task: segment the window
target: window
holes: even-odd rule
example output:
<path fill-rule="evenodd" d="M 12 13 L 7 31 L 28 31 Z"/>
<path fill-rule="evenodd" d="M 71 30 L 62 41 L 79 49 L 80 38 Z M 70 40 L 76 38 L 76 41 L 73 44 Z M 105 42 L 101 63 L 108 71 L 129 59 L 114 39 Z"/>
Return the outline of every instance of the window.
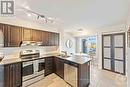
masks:
<path fill-rule="evenodd" d="M 82 41 L 82 52 L 87 54 L 95 56 L 96 54 L 96 47 L 97 37 L 95 36 L 88 36 L 90 37 L 83 38 Z"/>

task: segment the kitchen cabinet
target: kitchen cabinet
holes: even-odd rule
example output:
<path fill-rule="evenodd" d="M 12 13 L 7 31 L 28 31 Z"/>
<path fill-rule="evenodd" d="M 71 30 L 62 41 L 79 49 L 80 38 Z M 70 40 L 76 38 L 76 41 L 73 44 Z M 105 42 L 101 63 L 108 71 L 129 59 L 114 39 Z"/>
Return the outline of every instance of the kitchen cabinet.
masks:
<path fill-rule="evenodd" d="M 36 41 L 41 42 L 42 40 L 42 31 L 38 30 L 34 30 L 33 28 L 32 33 L 32 37 L 33 41 Z"/>
<path fill-rule="evenodd" d="M 3 29 L 4 26 L 0 24 L 0 47 L 3 47 L 4 45 L 4 27 Z"/>
<path fill-rule="evenodd" d="M 54 38 L 55 36 L 54 41 L 55 39 L 55 44 L 53 45 L 58 46 L 59 46 L 59 41 L 60 37 L 59 39 L 59 33 L 54 33 Z"/>
<path fill-rule="evenodd" d="M 53 46 L 54 44 L 54 37 L 52 32 L 48 32 L 48 40 L 49 38 L 48 42 L 48 46 Z"/>
<path fill-rule="evenodd" d="M 22 28 L 20 27 L 13 26 L 9 26 L 8 31 L 8 37 L 7 44 L 8 42 L 8 47 L 18 47 L 22 41 Z"/>
<path fill-rule="evenodd" d="M 22 32 L 21 27 L 12 26 L 6 25 L 2 24 L 4 25 L 0 24 L 0 29 L 2 30 L 4 37 L 3 36 L 4 40 L 4 47 L 18 47 L 20 44 L 22 40 Z"/>
<path fill-rule="evenodd" d="M 2 31 L 4 38 L 3 37 L 4 41 L 4 47 L 18 47 L 21 43 L 23 41 L 35 41 L 44 43 L 41 45 L 43 46 L 59 46 L 59 33 L 50 32 L 46 31 L 38 30 L 28 28 L 11 25 L 5 24 L 0 23 L 0 31 Z"/>
<path fill-rule="evenodd" d="M 49 58 L 45 58 L 45 76 L 46 76 L 53 73 L 54 69 L 54 63 L 53 59 L 55 58 L 52 57 L 47 57 Z"/>
<path fill-rule="evenodd" d="M 8 28 L 11 28 L 9 26 L 4 24 L 0 24 L 0 29 L 2 32 L 4 37 L 2 37 L 4 40 L 4 47 L 7 47 L 8 45 Z"/>
<path fill-rule="evenodd" d="M 90 62 L 88 62 L 84 64 L 79 64 L 78 69 L 78 87 L 88 87 L 90 83 Z"/>
<path fill-rule="evenodd" d="M 49 32 L 49 46 L 59 46 L 59 35 L 60 34 L 56 33 Z"/>
<path fill-rule="evenodd" d="M 0 24 L 0 31 L 4 32 L 4 24 Z"/>
<path fill-rule="evenodd" d="M 32 29 L 26 28 L 22 28 L 22 40 L 25 41 L 32 41 L 33 40 L 32 37 Z"/>
<path fill-rule="evenodd" d="M 59 76 L 62 78 L 64 78 L 64 60 L 63 60 L 59 58 L 54 58 L 54 64 L 55 68 L 54 72 Z"/>
<path fill-rule="evenodd" d="M 0 66 L 1 70 L 2 73 L 0 73 L 4 75 L 1 77 L 1 82 L 3 79 L 3 83 L 4 84 L 0 85 L 0 87 L 22 87 L 22 74 L 21 76 L 22 64 L 20 63 L 16 63 L 14 64 L 10 64 L 2 66 Z"/>
<path fill-rule="evenodd" d="M 48 32 L 46 31 L 42 31 L 42 41 L 43 45 L 42 43 L 43 46 L 48 46 L 48 40 L 49 40 L 48 36 Z"/>

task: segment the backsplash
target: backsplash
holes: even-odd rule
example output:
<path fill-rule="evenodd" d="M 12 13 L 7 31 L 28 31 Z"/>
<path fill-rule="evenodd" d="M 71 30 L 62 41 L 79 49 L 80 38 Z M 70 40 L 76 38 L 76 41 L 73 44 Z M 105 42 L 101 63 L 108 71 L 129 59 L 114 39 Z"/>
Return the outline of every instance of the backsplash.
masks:
<path fill-rule="evenodd" d="M 33 46 L 34 47 L 30 46 L 25 46 L 27 47 L 16 47 L 4 48 L 0 48 L 0 53 L 3 53 L 4 55 L 4 59 L 11 58 L 19 58 L 19 55 L 20 51 L 25 50 L 39 50 L 40 51 L 40 55 L 52 53 L 56 53 L 59 52 L 59 47 L 57 46 L 49 46 L 45 47 Z"/>

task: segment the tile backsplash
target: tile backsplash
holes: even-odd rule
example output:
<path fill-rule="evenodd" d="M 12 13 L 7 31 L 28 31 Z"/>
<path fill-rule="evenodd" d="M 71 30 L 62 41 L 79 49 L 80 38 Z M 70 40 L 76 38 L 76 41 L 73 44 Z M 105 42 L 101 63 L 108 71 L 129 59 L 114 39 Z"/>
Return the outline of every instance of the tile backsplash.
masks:
<path fill-rule="evenodd" d="M 19 58 L 19 55 L 20 51 L 25 50 L 39 50 L 40 51 L 40 55 L 52 53 L 58 53 L 59 51 L 59 47 L 57 46 L 49 46 L 45 47 L 33 46 L 34 47 L 30 46 L 26 46 L 28 47 L 16 47 L 4 48 L 0 48 L 0 53 L 3 53 L 4 55 L 4 59 L 11 58 Z"/>

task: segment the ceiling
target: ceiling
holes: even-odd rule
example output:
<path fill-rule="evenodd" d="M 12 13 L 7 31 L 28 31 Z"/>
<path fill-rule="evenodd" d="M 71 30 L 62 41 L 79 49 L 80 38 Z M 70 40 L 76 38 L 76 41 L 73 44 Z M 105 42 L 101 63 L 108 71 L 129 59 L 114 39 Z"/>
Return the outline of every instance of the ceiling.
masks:
<path fill-rule="evenodd" d="M 62 25 L 62 29 L 69 29 L 67 30 L 83 28 L 88 29 L 94 29 L 111 25 L 120 23 L 124 23 L 126 20 L 128 15 L 129 1 L 130 0 L 15 0 L 15 2 L 18 6 L 19 5 L 26 7 L 26 6 L 30 7 L 28 8 L 38 13 L 45 15 L 45 16 L 54 18 L 56 23 L 58 23 L 61 27 Z M 17 9 L 16 8 L 16 12 L 14 13 L 18 14 L 16 16 L 23 18 L 28 19 L 28 16 L 23 12 Z M 21 4 L 22 2 L 22 5 Z"/>

